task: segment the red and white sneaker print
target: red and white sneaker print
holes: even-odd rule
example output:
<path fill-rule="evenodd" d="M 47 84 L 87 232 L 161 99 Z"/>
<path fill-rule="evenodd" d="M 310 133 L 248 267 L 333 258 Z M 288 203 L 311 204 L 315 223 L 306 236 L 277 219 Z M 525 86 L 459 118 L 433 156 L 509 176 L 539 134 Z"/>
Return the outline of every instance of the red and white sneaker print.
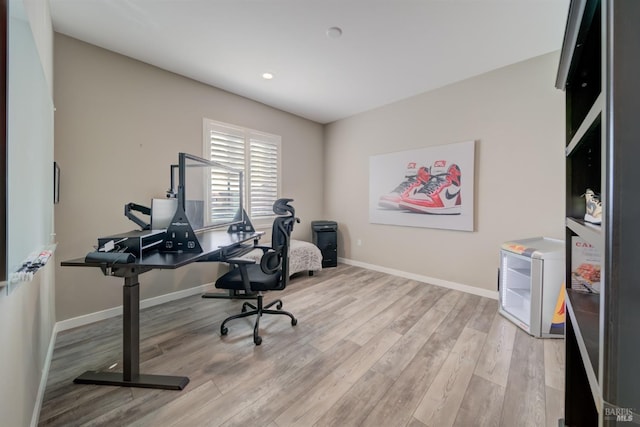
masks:
<path fill-rule="evenodd" d="M 429 180 L 430 176 L 428 168 L 423 167 L 417 168 L 417 164 L 414 162 L 410 162 L 407 166 L 404 180 L 393 190 L 389 193 L 382 196 L 379 199 L 378 206 L 390 209 L 401 209 L 399 205 L 403 198 L 415 193 L 417 189 Z"/>
<path fill-rule="evenodd" d="M 450 164 L 445 160 L 439 160 L 434 162 L 430 170 L 430 176 L 428 181 L 418 188 L 412 194 L 408 194 L 399 202 L 399 206 L 414 212 L 447 215 L 457 215 L 461 213 L 461 207 L 462 203 L 461 194 L 461 172 L 459 167 L 455 164 Z"/>

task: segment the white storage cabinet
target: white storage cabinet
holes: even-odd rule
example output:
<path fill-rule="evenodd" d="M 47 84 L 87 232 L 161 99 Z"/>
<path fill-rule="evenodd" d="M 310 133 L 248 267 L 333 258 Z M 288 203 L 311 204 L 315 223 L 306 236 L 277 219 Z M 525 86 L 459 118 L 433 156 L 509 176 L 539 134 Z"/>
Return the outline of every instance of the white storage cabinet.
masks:
<path fill-rule="evenodd" d="M 553 337 L 562 338 L 564 334 L 564 324 L 552 323 L 564 279 L 564 241 L 543 237 L 504 242 L 500 251 L 500 266 L 498 282 L 499 298 L 499 312 L 529 334 L 535 337 Z"/>

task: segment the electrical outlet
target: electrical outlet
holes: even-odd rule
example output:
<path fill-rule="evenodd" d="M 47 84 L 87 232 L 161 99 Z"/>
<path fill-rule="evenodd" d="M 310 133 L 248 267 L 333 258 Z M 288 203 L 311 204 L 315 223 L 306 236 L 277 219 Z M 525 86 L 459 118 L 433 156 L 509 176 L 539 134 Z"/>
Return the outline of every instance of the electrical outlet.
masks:
<path fill-rule="evenodd" d="M 357 239 L 357 246 L 362 246 L 362 241 L 361 239 Z"/>

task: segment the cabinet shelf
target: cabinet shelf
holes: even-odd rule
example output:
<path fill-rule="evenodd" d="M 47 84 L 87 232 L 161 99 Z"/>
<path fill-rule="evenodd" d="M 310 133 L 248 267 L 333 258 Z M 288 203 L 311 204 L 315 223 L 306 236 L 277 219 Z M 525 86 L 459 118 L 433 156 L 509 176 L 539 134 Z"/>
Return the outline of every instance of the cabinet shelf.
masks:
<path fill-rule="evenodd" d="M 527 301 L 530 301 L 531 297 L 531 291 L 530 289 L 518 288 L 508 288 L 506 292 L 514 294 Z"/>
<path fill-rule="evenodd" d="M 511 267 L 507 269 L 508 272 L 512 272 L 518 276 L 520 276 L 528 281 L 530 277 L 531 273 L 531 272 L 530 268 L 513 268 Z"/>
<path fill-rule="evenodd" d="M 595 130 L 600 122 L 604 104 L 602 92 L 600 93 L 584 119 L 567 146 L 566 151 L 566 156 L 571 156 L 585 139 L 585 136 L 589 133 Z"/>
<path fill-rule="evenodd" d="M 601 254 L 604 253 L 602 228 L 601 226 L 589 223 L 581 219 L 575 218 L 566 218 L 566 227 L 570 229 L 575 234 L 579 236 L 588 243 L 595 247 Z"/>
<path fill-rule="evenodd" d="M 602 186 L 602 161 L 604 157 L 602 142 L 602 124 L 599 114 L 598 118 L 589 125 L 579 139 L 574 140 L 568 147 L 569 153 L 566 157 L 567 188 L 566 193 L 567 200 L 566 213 L 567 217 L 580 218 L 584 217 L 586 205 L 584 195 L 587 189 L 591 189 L 596 193 L 600 193 Z"/>
<path fill-rule="evenodd" d="M 600 412 L 602 407 L 601 392 L 598 380 L 599 352 L 599 333 L 600 305 L 599 294 L 593 294 L 567 289 L 567 297 L 566 301 L 567 311 L 571 319 L 575 332 L 578 345 L 596 407 L 597 411 Z"/>
<path fill-rule="evenodd" d="M 556 87 L 566 91 L 568 104 L 566 120 L 567 141 L 571 141 L 580 127 L 586 122 L 585 117 L 593 110 L 593 106 L 602 89 L 601 74 L 601 41 L 600 36 L 601 22 L 599 1 L 585 0 L 574 0 L 571 4 L 556 83 Z"/>
<path fill-rule="evenodd" d="M 564 41 L 562 48 L 556 83 L 558 89 L 564 90 L 575 71 L 581 59 L 585 44 L 588 38 L 593 20 L 596 2 L 585 0 L 573 0 L 570 5 Z"/>
<path fill-rule="evenodd" d="M 506 311 L 507 309 L 509 314 L 528 326 L 530 322 L 531 306 L 531 289 L 515 288 L 510 288 L 506 290 L 506 294 L 503 300 L 503 306 Z"/>

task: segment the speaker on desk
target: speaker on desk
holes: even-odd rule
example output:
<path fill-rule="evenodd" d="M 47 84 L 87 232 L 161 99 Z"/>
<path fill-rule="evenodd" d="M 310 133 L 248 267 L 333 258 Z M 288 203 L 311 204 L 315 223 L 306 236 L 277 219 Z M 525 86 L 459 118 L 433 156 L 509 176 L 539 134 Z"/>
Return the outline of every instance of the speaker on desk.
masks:
<path fill-rule="evenodd" d="M 337 223 L 334 221 L 319 220 L 317 221 L 312 221 L 311 224 L 313 235 L 313 242 L 320 250 L 323 256 L 322 267 L 337 267 Z"/>

